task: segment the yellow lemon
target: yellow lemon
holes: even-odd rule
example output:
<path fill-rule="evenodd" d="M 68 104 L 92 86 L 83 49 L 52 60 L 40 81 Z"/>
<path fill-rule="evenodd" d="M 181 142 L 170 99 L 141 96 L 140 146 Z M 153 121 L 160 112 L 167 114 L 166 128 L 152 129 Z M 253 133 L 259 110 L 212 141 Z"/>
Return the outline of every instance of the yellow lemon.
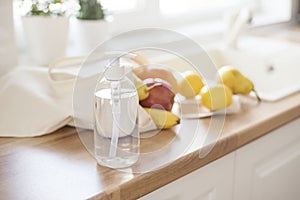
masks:
<path fill-rule="evenodd" d="M 199 93 L 204 85 L 201 77 L 196 73 L 191 71 L 187 71 L 182 74 L 183 75 L 183 79 L 179 84 L 179 93 L 183 96 L 187 98 L 192 98 L 199 94 Z"/>
<path fill-rule="evenodd" d="M 213 111 L 220 110 L 225 108 L 232 104 L 232 93 L 230 89 L 227 86 L 220 84 L 217 85 L 212 87 L 204 86 L 201 90 L 200 95 L 201 93 L 201 101 L 203 105 L 204 106 L 210 110 Z"/>
<path fill-rule="evenodd" d="M 246 95 L 250 93 L 250 92 L 254 90 L 254 85 L 252 81 L 246 77 L 239 71 L 235 68 L 230 66 L 224 66 L 218 70 L 219 75 L 222 82 L 224 84 L 231 89 L 231 91 L 235 94 L 242 94 Z"/>

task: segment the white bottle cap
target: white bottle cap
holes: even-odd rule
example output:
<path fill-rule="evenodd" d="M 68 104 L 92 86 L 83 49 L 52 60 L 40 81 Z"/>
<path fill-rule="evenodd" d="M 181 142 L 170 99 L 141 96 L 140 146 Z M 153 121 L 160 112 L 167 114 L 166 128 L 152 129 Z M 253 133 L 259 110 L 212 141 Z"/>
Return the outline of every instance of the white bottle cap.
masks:
<path fill-rule="evenodd" d="M 120 62 L 120 58 L 116 58 L 118 59 L 112 61 L 108 67 L 105 72 L 105 78 L 108 80 L 116 81 L 120 80 L 124 77 L 125 73 L 125 67 L 123 66 L 121 66 Z"/>
<path fill-rule="evenodd" d="M 120 61 L 121 57 L 131 58 L 135 58 L 137 56 L 133 53 L 129 53 L 119 52 L 115 51 L 117 52 L 110 52 L 105 54 L 108 55 L 112 55 L 119 56 L 119 57 L 112 59 L 109 64 L 105 72 L 105 78 L 108 80 L 117 81 L 122 79 L 125 75 L 125 67 L 123 66 L 121 66 L 121 62 Z"/>

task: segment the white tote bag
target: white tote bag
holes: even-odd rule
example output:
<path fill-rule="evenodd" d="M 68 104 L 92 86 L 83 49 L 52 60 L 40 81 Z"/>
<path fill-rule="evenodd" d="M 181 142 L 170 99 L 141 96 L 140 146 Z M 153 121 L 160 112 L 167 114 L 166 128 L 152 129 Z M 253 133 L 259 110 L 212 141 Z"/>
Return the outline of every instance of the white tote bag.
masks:
<path fill-rule="evenodd" d="M 76 57 L 72 58 L 65 58 L 53 64 L 48 68 L 38 67 L 19 67 L 4 76 L 0 77 L 0 136 L 5 137 L 27 137 L 38 136 L 50 133 L 66 125 L 75 125 L 81 128 L 93 129 L 93 99 L 88 97 L 84 101 L 82 105 L 86 106 L 81 109 L 77 109 L 75 115 L 73 106 L 74 96 L 74 84 L 79 84 L 82 89 L 82 96 L 85 96 L 84 91 L 99 78 L 99 74 L 86 74 L 83 76 L 78 76 L 78 72 L 82 63 L 85 59 L 81 57 Z M 157 128 L 149 115 L 140 107 L 139 112 L 139 121 L 140 131 L 143 132 L 156 129 Z M 77 89 L 77 93 L 81 91 Z"/>

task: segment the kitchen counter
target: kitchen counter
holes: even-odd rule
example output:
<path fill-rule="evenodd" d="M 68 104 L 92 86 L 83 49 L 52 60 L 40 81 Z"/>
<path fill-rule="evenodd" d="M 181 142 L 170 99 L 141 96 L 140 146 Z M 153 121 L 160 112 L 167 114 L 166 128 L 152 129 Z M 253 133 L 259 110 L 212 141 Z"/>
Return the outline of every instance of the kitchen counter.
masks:
<path fill-rule="evenodd" d="M 1 198 L 8 199 L 81 199 L 90 197 L 94 199 L 136 199 L 169 183 L 217 159 L 260 137 L 300 116 L 300 92 L 275 102 L 263 102 L 245 109 L 238 114 L 226 116 L 221 136 L 210 153 L 200 160 L 199 156 L 200 144 L 193 144 L 192 150 L 188 151 L 173 161 L 153 171 L 135 174 L 114 170 L 99 166 L 93 158 L 86 150 L 82 144 L 74 128 L 65 127 L 49 135 L 33 138 L 0 138 L 0 190 Z M 193 127 L 191 129 L 176 134 L 177 129 L 165 130 L 151 138 L 142 140 L 142 152 L 163 146 L 170 152 L 176 151 L 176 144 L 193 132 Z M 211 118 L 202 119 L 197 133 L 201 134 L 206 132 Z M 170 141 L 176 139 L 175 144 L 169 145 Z"/>

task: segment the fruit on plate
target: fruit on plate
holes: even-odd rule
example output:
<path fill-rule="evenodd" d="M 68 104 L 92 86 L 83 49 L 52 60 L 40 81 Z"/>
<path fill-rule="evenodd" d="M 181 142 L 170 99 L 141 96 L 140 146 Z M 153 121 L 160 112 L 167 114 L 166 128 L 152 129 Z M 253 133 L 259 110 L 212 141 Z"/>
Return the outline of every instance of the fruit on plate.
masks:
<path fill-rule="evenodd" d="M 139 98 L 139 102 L 140 101 L 144 100 L 148 98 L 150 94 L 150 91 L 157 86 L 159 86 L 162 84 L 160 83 L 156 83 L 150 86 L 148 86 L 145 84 L 138 86 L 136 86 Z"/>
<path fill-rule="evenodd" d="M 182 72 L 183 80 L 178 84 L 179 88 L 179 93 L 183 96 L 187 98 L 192 98 L 199 94 L 199 93 L 204 85 L 204 84 L 200 75 L 194 72 L 190 71 L 187 71 L 183 73 Z"/>
<path fill-rule="evenodd" d="M 231 90 L 225 85 L 219 84 L 211 87 L 207 86 L 207 85 L 202 88 L 200 93 L 202 105 L 209 109 L 211 111 L 215 111 L 223 109 L 231 105 L 232 101 L 232 94 Z"/>
<path fill-rule="evenodd" d="M 235 68 L 231 66 L 222 66 L 218 71 L 220 77 L 220 81 L 228 87 L 229 87 L 233 94 L 241 94 L 246 95 L 250 93 L 252 91 L 254 91 L 258 100 L 260 101 L 260 99 L 255 90 L 253 82 L 243 75 L 240 71 Z"/>
<path fill-rule="evenodd" d="M 144 108 L 145 110 L 151 117 L 158 128 L 165 129 L 170 128 L 180 123 L 180 118 L 176 115 L 169 111 L 153 108 Z"/>
<path fill-rule="evenodd" d="M 152 84 L 152 85 L 148 87 L 146 84 L 133 73 L 132 72 L 132 76 L 134 80 L 134 83 L 138 93 L 139 101 L 143 100 L 147 98 L 148 98 L 149 95 L 151 90 L 152 89 L 157 86 L 162 84 L 160 83 Z"/>
<path fill-rule="evenodd" d="M 174 103 L 174 99 L 175 95 L 173 91 L 171 86 L 166 82 L 160 79 L 148 79 L 144 81 L 146 83 L 146 87 L 151 89 L 148 90 L 149 95 L 144 99 L 139 102 L 142 107 L 151 108 L 163 109 L 164 110 L 171 111 Z"/>
<path fill-rule="evenodd" d="M 169 83 L 172 87 L 173 92 L 177 93 L 178 89 L 178 86 L 177 81 L 172 72 L 171 72 L 166 69 L 150 67 L 148 67 L 152 65 L 149 65 L 145 66 L 141 66 L 134 69 L 133 70 L 134 74 L 142 80 L 145 80 L 151 78 L 158 78 L 163 80 Z"/>

